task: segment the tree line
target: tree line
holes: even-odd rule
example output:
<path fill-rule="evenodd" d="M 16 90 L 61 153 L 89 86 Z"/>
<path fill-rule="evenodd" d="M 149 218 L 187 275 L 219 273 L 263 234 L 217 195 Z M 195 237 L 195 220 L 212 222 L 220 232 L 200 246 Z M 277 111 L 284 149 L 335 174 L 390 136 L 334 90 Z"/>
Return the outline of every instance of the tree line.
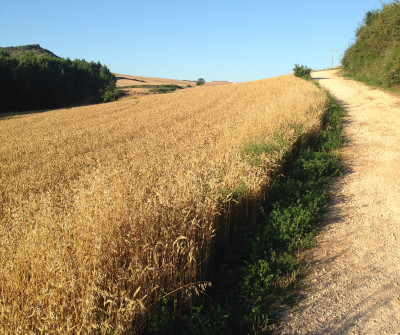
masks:
<path fill-rule="evenodd" d="M 107 67 L 99 62 L 89 62 L 77 59 L 73 60 L 56 57 L 48 54 L 38 55 L 31 52 L 27 52 L 21 56 L 15 57 L 5 50 L 0 50 L 0 112 L 19 111 L 61 107 L 79 103 L 85 100 L 89 102 L 104 102 L 116 100 L 119 95 L 115 89 L 116 79 Z"/>

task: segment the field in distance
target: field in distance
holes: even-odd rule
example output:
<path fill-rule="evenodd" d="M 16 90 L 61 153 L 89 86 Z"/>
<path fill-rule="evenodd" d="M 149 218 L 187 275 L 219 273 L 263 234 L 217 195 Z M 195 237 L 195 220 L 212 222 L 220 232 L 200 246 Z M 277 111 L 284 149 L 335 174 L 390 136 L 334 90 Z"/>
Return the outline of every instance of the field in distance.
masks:
<path fill-rule="evenodd" d="M 167 294 L 183 305 L 189 301 L 195 292 L 192 283 L 207 275 L 207 261 L 211 256 L 215 235 L 222 241 L 228 236 L 232 224 L 238 220 L 231 211 L 237 201 L 243 201 L 243 222 L 249 222 L 244 215 L 252 215 L 251 204 L 264 196 L 264 191 L 279 160 L 300 137 L 304 138 L 318 131 L 326 101 L 325 94 L 312 83 L 290 76 L 232 85 L 204 86 L 179 90 L 172 94 L 155 94 L 103 104 L 65 109 L 0 118 L 0 306 L 0 334 L 35 333 L 39 332 L 67 334 L 86 333 L 135 333 L 154 312 L 163 294 Z"/>
<path fill-rule="evenodd" d="M 114 73 L 117 79 L 117 84 L 116 82 L 117 90 L 119 87 L 124 95 L 129 95 L 148 94 L 150 89 L 149 87 L 139 87 L 143 86 L 174 85 L 179 86 L 186 89 L 188 85 L 192 87 L 196 87 L 196 81 L 186 80 L 159 78 L 129 75 Z M 230 83 L 227 81 L 213 81 L 211 82 L 206 82 L 204 86 L 214 86 L 228 84 Z"/>

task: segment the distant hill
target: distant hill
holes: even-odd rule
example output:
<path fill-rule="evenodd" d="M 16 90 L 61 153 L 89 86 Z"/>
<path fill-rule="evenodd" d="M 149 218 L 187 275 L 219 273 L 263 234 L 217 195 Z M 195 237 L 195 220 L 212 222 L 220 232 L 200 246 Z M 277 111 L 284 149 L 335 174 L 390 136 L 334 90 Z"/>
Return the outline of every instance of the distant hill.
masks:
<path fill-rule="evenodd" d="M 11 57 L 18 57 L 23 55 L 28 52 L 30 52 L 36 55 L 40 56 L 49 55 L 57 58 L 61 58 L 56 55 L 50 51 L 41 47 L 39 44 L 33 44 L 29 45 L 5 47 L 0 47 L 0 51 L 4 50 L 5 51 L 9 53 Z"/>
<path fill-rule="evenodd" d="M 107 67 L 99 62 L 89 62 L 77 59 L 73 60 L 61 58 L 36 44 L 24 46 L 0 48 L 0 113 L 55 108 L 84 103 L 93 103 L 115 101 L 118 97 L 118 93 L 115 89 L 116 78 Z"/>
<path fill-rule="evenodd" d="M 347 49 L 343 58 L 342 64 L 345 71 L 363 80 L 373 82 L 387 87 L 400 86 L 400 1 L 395 1 L 389 4 L 384 4 L 381 10 L 373 10 L 366 13 L 364 20 L 357 30 L 355 43 Z"/>

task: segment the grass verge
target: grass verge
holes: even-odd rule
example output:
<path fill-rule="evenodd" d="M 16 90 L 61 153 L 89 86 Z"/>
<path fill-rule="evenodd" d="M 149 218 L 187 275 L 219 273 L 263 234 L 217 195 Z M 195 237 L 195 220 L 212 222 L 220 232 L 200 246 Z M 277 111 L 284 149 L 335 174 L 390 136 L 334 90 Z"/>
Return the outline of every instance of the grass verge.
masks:
<path fill-rule="evenodd" d="M 348 72 L 341 72 L 341 75 L 346 78 L 361 82 L 367 85 L 372 87 L 379 88 L 385 91 L 396 94 L 400 94 L 400 86 L 392 86 L 388 87 L 381 83 L 378 79 L 364 75 L 355 75 Z"/>
<path fill-rule="evenodd" d="M 323 128 L 319 135 L 308 148 L 295 152 L 285 165 L 282 176 L 278 178 L 266 195 L 267 202 L 259 209 L 257 224 L 252 231 L 239 231 L 233 236 L 229 250 L 219 250 L 214 267 L 210 272 L 212 286 L 189 313 L 175 314 L 171 313 L 171 303 L 166 296 L 162 302 L 158 315 L 154 317 L 147 330 L 148 334 L 265 334 L 276 320 L 275 311 L 277 304 L 295 305 L 298 296 L 296 288 L 304 267 L 297 257 L 299 252 L 313 245 L 317 222 L 327 206 L 328 197 L 327 188 L 333 176 L 340 174 L 340 160 L 334 151 L 342 145 L 342 125 L 340 120 L 344 115 L 344 111 L 328 93 L 328 105 L 322 120 Z"/>

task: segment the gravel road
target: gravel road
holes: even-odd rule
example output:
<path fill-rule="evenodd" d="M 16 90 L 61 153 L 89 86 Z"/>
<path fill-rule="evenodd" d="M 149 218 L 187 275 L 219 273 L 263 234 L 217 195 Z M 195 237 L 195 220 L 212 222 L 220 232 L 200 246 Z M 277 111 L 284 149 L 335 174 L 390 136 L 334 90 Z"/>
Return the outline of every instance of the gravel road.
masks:
<path fill-rule="evenodd" d="M 400 97 L 339 76 L 336 70 L 315 72 L 311 75 L 337 98 L 348 113 L 344 120 L 346 144 L 341 151 L 345 164 L 344 175 L 336 180 L 332 185 L 330 207 L 317 238 L 317 248 L 307 251 L 304 257 L 309 263 L 308 273 L 302 283 L 304 297 L 297 308 L 287 312 L 282 323 L 278 328 L 277 334 L 400 334 Z"/>

